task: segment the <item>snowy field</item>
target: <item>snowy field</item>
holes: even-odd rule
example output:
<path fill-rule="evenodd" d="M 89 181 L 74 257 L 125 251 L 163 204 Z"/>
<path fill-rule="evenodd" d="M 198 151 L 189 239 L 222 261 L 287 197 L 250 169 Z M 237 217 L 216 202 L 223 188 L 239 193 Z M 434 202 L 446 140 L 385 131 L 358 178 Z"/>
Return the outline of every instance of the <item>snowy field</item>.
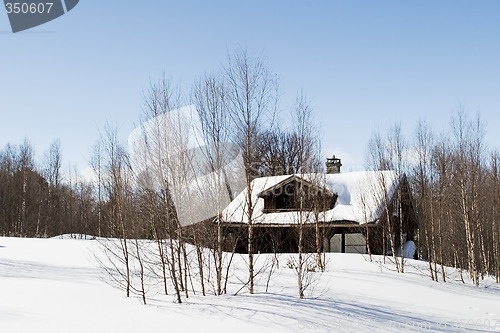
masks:
<path fill-rule="evenodd" d="M 308 298 L 300 300 L 297 296 L 296 277 L 293 270 L 286 267 L 289 255 L 280 255 L 279 267 L 273 275 L 266 294 L 267 272 L 259 276 L 255 295 L 250 295 L 243 289 L 237 296 L 232 295 L 242 286 L 239 280 L 246 277 L 245 257 L 235 256 L 229 287 L 230 294 L 221 297 L 192 295 L 182 304 L 175 304 L 173 295 L 166 296 L 152 289 L 148 291 L 148 305 L 142 305 L 139 296 L 126 298 L 124 292 L 107 283 L 108 277 L 96 263 L 95 256 L 99 254 L 100 245 L 96 240 L 0 238 L 0 333 L 21 332 L 198 332 L 375 332 L 500 332 L 500 287 L 491 277 L 485 277 L 479 288 L 460 282 L 458 272 L 447 268 L 448 283 L 434 282 L 429 279 L 426 263 L 408 260 L 405 274 L 396 273 L 392 264 L 383 265 L 381 257 L 375 257 L 373 262 L 369 262 L 367 256 L 348 254 L 329 254 L 326 273 L 313 273 L 316 282 L 305 292 Z M 263 265 L 270 258 L 260 254 L 257 263 Z"/>

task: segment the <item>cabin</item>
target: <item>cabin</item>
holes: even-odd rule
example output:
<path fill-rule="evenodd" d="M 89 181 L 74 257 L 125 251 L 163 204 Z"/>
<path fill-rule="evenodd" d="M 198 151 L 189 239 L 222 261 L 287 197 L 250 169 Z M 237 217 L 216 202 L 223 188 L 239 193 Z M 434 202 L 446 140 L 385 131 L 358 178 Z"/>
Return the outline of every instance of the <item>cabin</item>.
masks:
<path fill-rule="evenodd" d="M 247 252 L 248 226 L 250 220 L 253 228 L 255 252 L 267 253 L 278 252 L 297 252 L 298 242 L 298 227 L 302 225 L 305 252 L 314 252 L 319 238 L 321 250 L 326 252 L 363 253 L 383 254 L 389 252 L 390 236 L 394 241 L 397 249 L 400 245 L 400 230 L 403 234 L 403 241 L 413 240 L 418 227 L 409 186 L 405 175 L 399 175 L 394 171 L 375 171 L 340 173 L 340 160 L 334 157 L 327 160 L 327 174 L 298 174 L 257 178 L 234 199 L 222 212 L 222 223 L 228 246 L 237 252 L 243 253 Z"/>

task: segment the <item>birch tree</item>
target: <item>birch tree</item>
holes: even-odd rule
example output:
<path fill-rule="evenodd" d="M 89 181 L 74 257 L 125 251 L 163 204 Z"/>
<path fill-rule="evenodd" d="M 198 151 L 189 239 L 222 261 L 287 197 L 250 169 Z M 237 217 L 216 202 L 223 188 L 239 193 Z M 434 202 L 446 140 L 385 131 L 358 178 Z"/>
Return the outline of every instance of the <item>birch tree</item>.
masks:
<path fill-rule="evenodd" d="M 384 230 L 383 243 L 384 259 L 385 261 L 386 249 L 386 238 L 388 238 L 395 266 L 397 272 L 400 272 L 400 268 L 399 261 L 397 257 L 397 252 L 395 240 L 395 236 L 393 222 L 391 216 L 391 200 L 389 190 L 389 184 L 390 180 L 382 172 L 377 174 L 376 178 L 373 185 L 376 189 L 375 193 L 381 193 L 381 195 L 373 198 L 383 206 L 385 216 L 383 228 Z M 393 167 L 392 161 L 388 155 L 385 144 L 380 135 L 380 133 L 376 132 L 369 141 L 368 148 L 368 162 L 371 169 L 380 171 L 387 170 L 391 170 Z"/>
<path fill-rule="evenodd" d="M 417 201 L 416 207 L 418 216 L 422 224 L 425 243 L 418 244 L 427 251 L 426 256 L 429 262 L 430 277 L 433 281 L 437 279 L 436 273 L 432 266 L 432 262 L 435 258 L 434 243 L 433 239 L 434 235 L 434 225 L 433 202 L 431 190 L 433 178 L 432 177 L 432 157 L 434 145 L 432 132 L 427 123 L 420 121 L 417 126 L 415 137 L 414 152 L 415 150 L 417 160 L 413 167 L 412 171 L 414 178 L 415 197 Z"/>
<path fill-rule="evenodd" d="M 455 143 L 455 163 L 456 167 L 455 171 L 455 175 L 457 190 L 460 200 L 460 206 L 461 215 L 465 231 L 465 237 L 467 245 L 468 268 L 470 277 L 474 284 L 479 285 L 479 280 L 477 254 L 477 237 L 476 230 L 481 222 L 479 218 L 479 187 L 481 180 L 481 171 L 483 159 L 483 138 L 484 132 L 479 118 L 474 122 L 470 122 L 467 118 L 464 110 L 460 107 L 455 118 L 452 119 L 452 126 Z"/>
<path fill-rule="evenodd" d="M 109 209 L 107 213 L 107 217 L 110 221 L 111 229 L 116 232 L 119 237 L 117 241 L 103 241 L 102 243 L 107 260 L 100 263 L 107 271 L 114 282 L 126 291 L 126 297 L 130 297 L 132 289 L 131 252 L 129 248 L 130 244 L 131 230 L 132 229 L 130 208 L 131 204 L 131 193 L 130 189 L 131 181 L 130 165 L 125 149 L 118 139 L 118 131 L 107 124 L 105 128 L 105 132 L 102 136 L 102 140 L 104 168 L 104 186 L 107 197 Z"/>
<path fill-rule="evenodd" d="M 209 164 L 213 177 L 209 178 L 210 184 L 205 184 L 213 189 L 211 193 L 215 199 L 211 201 L 215 204 L 215 216 L 212 221 L 217 225 L 214 243 L 214 253 L 216 280 L 216 294 L 221 295 L 223 291 L 223 285 L 222 281 L 223 273 L 223 246 L 222 211 L 230 201 L 234 199 L 237 189 L 232 188 L 225 166 L 234 156 L 234 149 L 229 143 L 235 140 L 230 135 L 231 131 L 228 110 L 228 102 L 227 89 L 224 84 L 223 79 L 221 75 L 206 75 L 193 86 L 193 102 L 200 116 L 203 132 L 204 143 L 206 144 L 206 149 L 204 149 L 205 157 Z M 201 251 L 198 246 L 198 256 L 200 262 Z M 200 268 L 200 275 L 204 271 Z"/>
<path fill-rule="evenodd" d="M 246 204 L 248 208 L 246 213 L 248 222 L 247 235 L 248 269 L 249 277 L 248 282 L 250 294 L 254 294 L 254 228 L 253 224 L 254 216 L 254 203 L 252 197 L 252 181 L 256 174 L 255 168 L 258 140 L 264 126 L 264 121 L 271 124 L 274 120 L 277 104 L 277 81 L 275 75 L 271 73 L 264 59 L 257 57 L 251 57 L 246 50 L 241 49 L 228 56 L 228 62 L 224 69 L 224 75 L 227 89 L 228 105 L 235 132 L 235 143 L 239 146 L 242 153 L 245 183 L 247 190 Z"/>
<path fill-rule="evenodd" d="M 47 237 L 48 231 L 49 223 L 53 224 L 60 225 L 60 215 L 57 208 L 58 202 L 59 188 L 61 184 L 61 174 L 62 158 L 61 145 L 58 139 L 51 144 L 49 149 L 45 156 L 45 169 L 44 171 L 45 177 L 48 182 L 47 191 L 47 208 L 48 212 L 43 228 L 43 236 Z M 38 223 L 36 234 L 41 235 L 40 225 Z"/>
<path fill-rule="evenodd" d="M 389 129 L 387 138 L 388 146 L 388 151 L 389 159 L 392 163 L 393 169 L 396 173 L 397 181 L 400 182 L 406 174 L 407 164 L 405 159 L 406 147 L 406 142 L 403 136 L 400 122 L 396 123 Z M 400 268 L 400 272 L 404 272 L 404 264 L 405 260 L 404 251 L 404 244 L 406 240 L 404 237 L 404 227 L 403 222 L 405 218 L 404 214 L 402 200 L 403 202 L 402 191 L 402 187 L 400 185 L 397 191 L 397 207 L 393 208 L 397 210 L 398 224 L 397 228 L 399 232 L 395 236 L 399 236 L 400 255 L 401 259 Z"/>
<path fill-rule="evenodd" d="M 499 221 L 500 207 L 500 156 L 498 152 L 494 152 L 491 157 L 490 168 L 490 172 L 491 182 L 493 189 L 493 193 L 491 209 L 491 217 L 492 221 L 491 225 L 492 231 L 492 250 L 493 258 L 494 274 L 496 278 L 496 282 L 500 284 L 500 225 Z"/>
<path fill-rule="evenodd" d="M 182 280 L 181 253 L 182 242 L 181 227 L 172 197 L 175 184 L 172 184 L 172 172 L 177 162 L 171 158 L 176 154 L 171 149 L 180 149 L 171 141 L 170 132 L 182 130 L 174 127 L 172 123 L 166 115 L 170 111 L 178 108 L 180 104 L 180 91 L 173 86 L 171 80 L 164 76 L 157 82 L 152 82 L 144 94 L 143 121 L 141 126 L 134 139 L 132 148 L 135 157 L 134 161 L 136 170 L 141 170 L 140 181 L 144 181 L 149 189 L 155 191 L 161 200 L 165 214 L 160 215 L 162 231 L 156 229 L 154 233 L 156 240 L 162 264 L 167 260 L 163 251 L 164 245 L 168 246 L 169 252 L 168 258 L 170 275 L 174 290 L 177 303 L 182 303 L 182 292 L 185 288 Z M 168 235 L 170 239 L 165 245 L 162 235 Z"/>

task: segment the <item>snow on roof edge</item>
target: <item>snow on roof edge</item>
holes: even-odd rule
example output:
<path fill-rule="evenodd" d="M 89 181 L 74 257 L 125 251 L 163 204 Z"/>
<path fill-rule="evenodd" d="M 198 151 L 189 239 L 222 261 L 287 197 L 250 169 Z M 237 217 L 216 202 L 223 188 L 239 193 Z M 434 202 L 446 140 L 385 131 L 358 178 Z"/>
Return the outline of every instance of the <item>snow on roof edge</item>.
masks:
<path fill-rule="evenodd" d="M 328 223 L 338 221 L 349 221 L 360 224 L 375 222 L 383 215 L 385 200 L 391 200 L 399 185 L 400 179 L 395 171 L 358 171 L 354 172 L 331 174 L 313 174 L 295 175 L 307 180 L 320 176 L 323 180 L 318 185 L 325 187 L 338 195 L 337 201 L 334 208 L 320 213 L 318 221 Z M 254 179 L 251 184 L 251 197 L 254 213 L 251 220 L 255 224 L 296 224 L 298 220 L 297 212 L 263 213 L 264 199 L 257 195 L 294 175 L 279 176 L 263 177 Z M 248 223 L 247 191 L 246 187 L 223 211 L 223 219 L 228 223 Z M 306 220 L 311 222 L 310 212 Z"/>

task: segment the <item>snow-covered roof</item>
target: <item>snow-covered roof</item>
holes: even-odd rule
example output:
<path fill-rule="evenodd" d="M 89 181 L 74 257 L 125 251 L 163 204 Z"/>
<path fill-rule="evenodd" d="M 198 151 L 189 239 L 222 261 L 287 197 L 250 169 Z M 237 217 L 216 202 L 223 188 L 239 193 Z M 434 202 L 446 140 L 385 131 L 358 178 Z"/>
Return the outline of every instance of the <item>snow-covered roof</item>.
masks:
<path fill-rule="evenodd" d="M 299 212 L 295 211 L 279 212 L 264 212 L 264 198 L 258 195 L 281 183 L 286 183 L 288 178 L 300 177 L 322 188 L 327 189 L 338 196 L 333 208 L 319 214 L 319 222 L 349 222 L 361 224 L 374 222 L 382 216 L 384 209 L 384 202 L 393 196 L 399 184 L 399 178 L 395 171 L 366 171 L 362 172 L 355 172 L 332 174 L 319 174 L 289 175 L 257 178 L 251 182 L 250 190 L 253 209 L 252 220 L 254 224 L 296 224 L 299 220 Z M 248 223 L 248 188 L 246 188 L 223 210 L 223 218 L 225 222 L 234 223 Z M 302 212 L 303 223 L 311 223 L 315 222 L 311 212 Z"/>

